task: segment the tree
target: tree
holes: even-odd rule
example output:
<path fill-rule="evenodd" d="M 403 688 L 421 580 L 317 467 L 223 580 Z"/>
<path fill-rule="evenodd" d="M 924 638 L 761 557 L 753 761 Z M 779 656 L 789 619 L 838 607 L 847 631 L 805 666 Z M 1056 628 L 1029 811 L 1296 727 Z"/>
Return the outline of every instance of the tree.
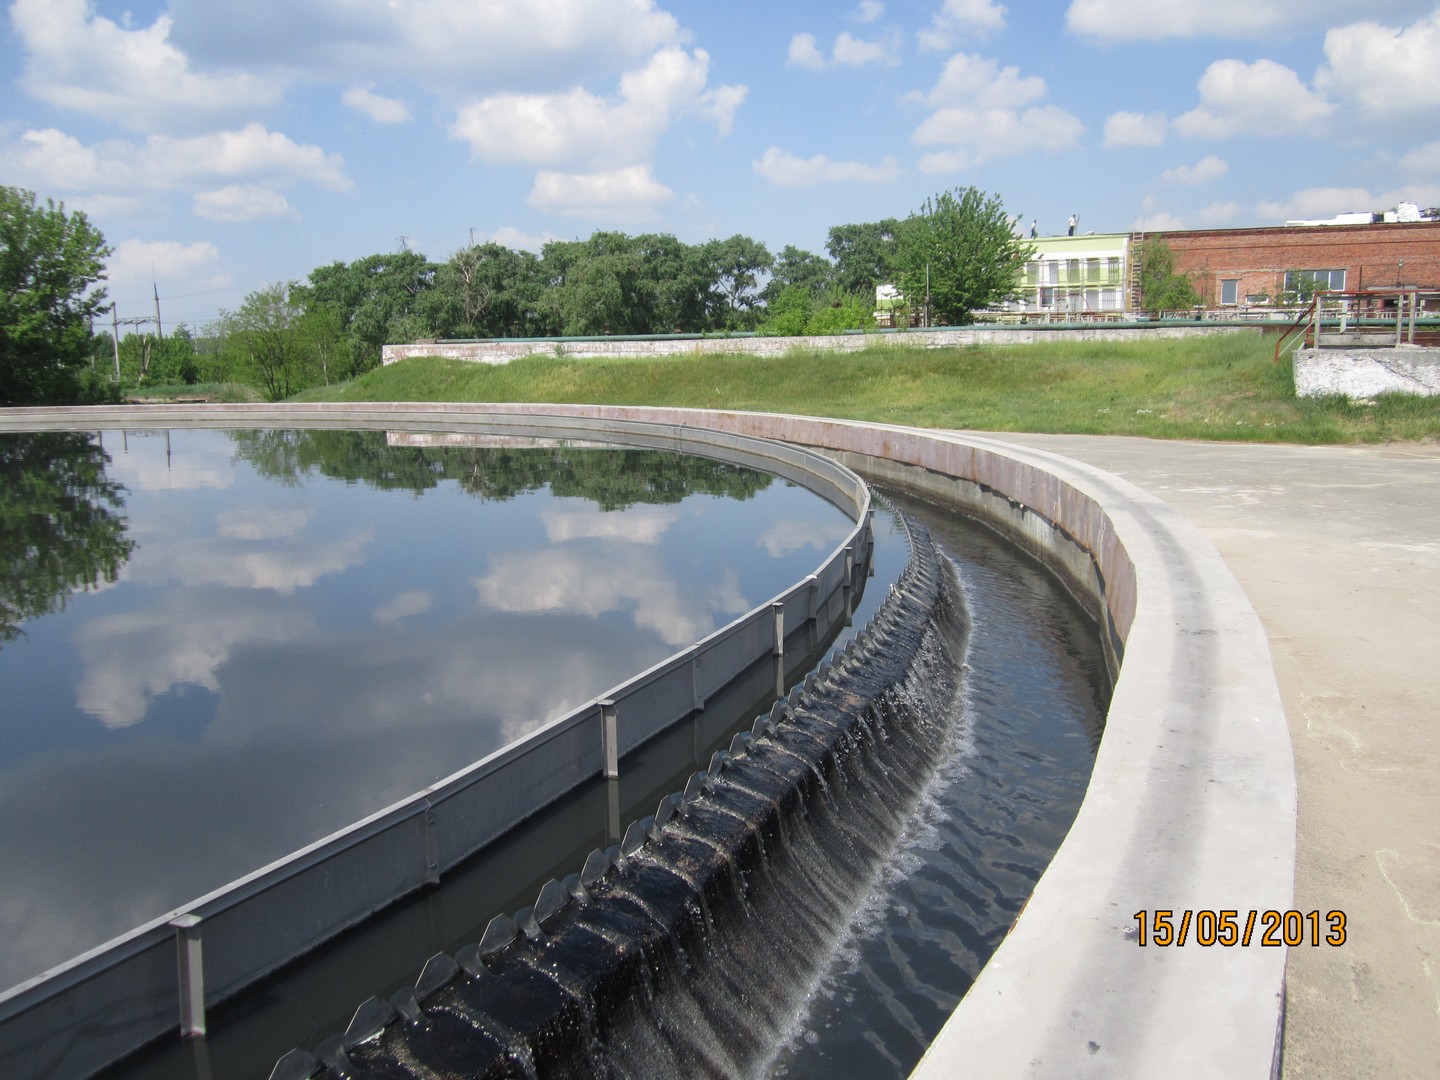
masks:
<path fill-rule="evenodd" d="M 306 325 L 306 313 L 297 300 L 291 286 L 285 283 L 277 283 L 248 294 L 238 311 L 222 313 L 220 323 L 230 348 L 243 356 L 262 390 L 271 401 L 279 401 L 316 382 L 318 364 L 313 328 Z"/>
<path fill-rule="evenodd" d="M 754 325 L 754 310 L 759 300 L 758 285 L 760 276 L 772 268 L 774 260 L 764 244 L 739 234 L 724 240 L 713 240 L 702 246 L 702 257 L 708 268 L 712 291 L 718 302 L 711 319 L 717 328 L 748 329 Z"/>
<path fill-rule="evenodd" d="M 895 263 L 899 271 L 897 283 L 913 305 L 924 304 L 928 298 L 931 325 L 962 325 L 973 321 L 973 311 L 991 307 L 1013 296 L 1025 262 L 1033 255 L 1033 247 L 1017 236 L 998 196 L 986 196 L 973 187 L 938 193 L 902 222 L 897 232 Z"/>
<path fill-rule="evenodd" d="M 898 244 L 899 222 L 891 217 L 874 223 L 834 226 L 829 230 L 826 249 L 835 264 L 835 284 L 842 292 L 873 296 L 876 286 L 894 282 Z"/>
<path fill-rule="evenodd" d="M 0 646 L 22 636 L 24 622 L 64 609 L 70 594 L 114 583 L 137 543 L 127 535 L 127 521 L 123 513 L 125 489 L 105 475 L 109 460 L 96 434 L 87 432 L 10 433 L 0 440 L 0 475 L 7 479 L 0 487 L 0 636 Z"/>
<path fill-rule="evenodd" d="M 762 293 L 762 298 L 770 305 L 791 287 L 796 287 L 813 296 L 823 295 L 837 284 L 835 267 L 825 257 L 787 244 L 775 258 L 770 279 Z"/>
<path fill-rule="evenodd" d="M 485 243 L 460 250 L 436 271 L 433 288 L 428 295 L 427 309 L 436 333 L 443 337 L 527 337 L 536 332 L 537 306 L 543 286 L 538 259 L 530 252 L 514 251 L 496 243 Z"/>
<path fill-rule="evenodd" d="M 1141 308 L 1148 312 L 1178 311 L 1195 307 L 1202 301 L 1190 278 L 1175 271 L 1175 253 L 1162 238 L 1152 237 L 1143 241 L 1139 252 L 1141 284 Z"/>
<path fill-rule="evenodd" d="M 42 208 L 31 190 L 0 186 L 0 405 L 72 403 L 85 398 L 83 375 L 92 357 L 92 319 L 110 309 L 105 303 L 105 289 L 95 287 L 105 277 L 104 261 L 112 251 L 82 212 L 68 213 L 48 198 Z"/>
<path fill-rule="evenodd" d="M 327 306 L 339 321 L 349 345 L 350 371 L 335 373 L 345 377 L 361 374 L 379 365 L 382 346 L 432 335 L 426 297 L 432 287 L 438 267 L 420 254 L 406 250 L 397 253 L 372 255 L 349 264 L 339 262 L 311 271 L 308 285 L 295 286 L 294 299 L 308 312 Z"/>

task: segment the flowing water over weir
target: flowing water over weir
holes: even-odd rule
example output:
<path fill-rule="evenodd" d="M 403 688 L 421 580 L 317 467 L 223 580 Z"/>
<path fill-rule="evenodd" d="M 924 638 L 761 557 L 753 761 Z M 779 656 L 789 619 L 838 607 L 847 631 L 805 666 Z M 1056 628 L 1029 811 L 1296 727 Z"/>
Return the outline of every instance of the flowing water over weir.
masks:
<path fill-rule="evenodd" d="M 618 847 L 592 853 L 581 872 L 546 885 L 532 908 L 493 920 L 478 944 L 430 958 L 414 987 L 361 1004 L 349 1029 L 311 1051 L 294 1050 L 275 1065 L 274 1079 L 601 1076 L 623 1077 L 741 1076 L 761 1073 L 790 1034 L 791 1023 L 876 876 L 880 873 L 952 738 L 965 629 L 948 561 L 941 561 L 924 529 L 911 524 L 912 562 L 877 613 L 833 663 L 824 664 L 676 794 L 663 800 L 656 814 L 633 824 Z"/>

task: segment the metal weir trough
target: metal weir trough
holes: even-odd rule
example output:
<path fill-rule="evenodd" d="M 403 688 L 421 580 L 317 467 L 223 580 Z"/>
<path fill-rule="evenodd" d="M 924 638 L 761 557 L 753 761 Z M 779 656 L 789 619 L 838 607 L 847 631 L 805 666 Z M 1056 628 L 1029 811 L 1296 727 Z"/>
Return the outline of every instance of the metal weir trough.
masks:
<path fill-rule="evenodd" d="M 293 1050 L 277 1063 L 271 1079 L 428 1077 L 748 1075 L 761 1070 L 781 1046 L 809 988 L 897 840 L 953 734 L 957 672 L 964 633 L 949 566 L 940 563 L 927 533 L 911 526 L 912 562 L 877 613 L 836 660 L 823 665 L 694 775 L 683 792 L 665 797 L 655 814 L 632 824 L 619 845 L 592 852 L 580 872 L 546 884 L 532 907 L 492 920 L 479 943 L 429 959 L 414 986 L 360 1005 L 348 1030 L 309 1050 Z"/>

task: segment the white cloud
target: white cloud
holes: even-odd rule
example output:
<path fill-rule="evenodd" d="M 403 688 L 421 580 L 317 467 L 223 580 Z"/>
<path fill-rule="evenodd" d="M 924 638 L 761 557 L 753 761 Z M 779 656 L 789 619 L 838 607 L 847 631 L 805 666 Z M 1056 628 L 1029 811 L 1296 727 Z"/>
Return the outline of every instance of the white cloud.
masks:
<path fill-rule="evenodd" d="M 792 37 L 787 53 L 787 66 L 817 71 L 824 69 L 827 63 L 814 35 L 809 33 L 800 33 Z"/>
<path fill-rule="evenodd" d="M 863 24 L 869 24 L 877 21 L 883 16 L 886 5 L 878 0 L 862 0 L 852 17 L 856 21 Z"/>
<path fill-rule="evenodd" d="M 1440 9 L 1403 30 L 1366 21 L 1328 30 L 1324 46 L 1327 62 L 1316 74 L 1316 87 L 1331 94 L 1358 102 L 1365 110 L 1378 115 L 1411 114 L 1440 107 Z"/>
<path fill-rule="evenodd" d="M 204 74 L 192 70 L 188 57 L 169 42 L 173 18 L 161 14 L 149 28 L 129 29 L 95 13 L 87 0 L 14 0 L 10 19 L 27 53 L 21 82 L 29 94 L 49 104 L 78 111 L 138 130 L 173 127 L 275 103 L 283 96 L 283 81 L 250 73 Z"/>
<path fill-rule="evenodd" d="M 637 628 L 655 631 L 667 645 L 682 646 L 697 642 L 726 620 L 748 609 L 749 604 L 740 591 L 734 569 L 726 569 L 714 580 L 676 580 L 651 550 L 620 545 L 603 545 L 593 548 L 554 547 L 547 550 L 509 552 L 491 558 L 488 575 L 473 579 L 481 605 L 512 613 L 538 613 L 563 610 L 593 618 L 610 613 L 627 613 Z"/>
<path fill-rule="evenodd" d="M 212 585 L 270 591 L 285 595 L 310 586 L 323 577 L 339 573 L 366 562 L 366 550 L 374 536 L 366 530 L 336 540 L 310 541 L 297 537 L 282 537 L 263 546 L 227 538 L 194 540 L 162 552 L 152 544 L 153 559 L 131 559 L 132 577 L 148 581 L 177 582 L 192 589 Z"/>
<path fill-rule="evenodd" d="M 942 51 L 951 47 L 964 36 L 982 37 L 1005 28 L 1007 8 L 990 0 L 945 0 L 941 10 L 935 14 L 930 27 L 918 33 L 919 46 L 925 51 Z"/>
<path fill-rule="evenodd" d="M 1405 175 L 1426 180 L 1440 177 L 1440 141 L 1429 143 L 1406 154 L 1399 160 L 1400 168 Z M 1418 201 L 1413 199 L 1403 201 Z"/>
<path fill-rule="evenodd" d="M 406 122 L 411 119 L 411 112 L 403 99 L 386 97 L 375 93 L 367 87 L 352 86 L 342 94 L 342 104 L 370 118 L 373 122 L 381 124 L 394 124 Z"/>
<path fill-rule="evenodd" d="M 110 193 L 129 193 L 180 189 L 218 179 L 262 180 L 271 185 L 304 181 L 338 192 L 352 187 L 339 154 L 328 154 L 319 147 L 299 144 L 254 122 L 241 129 L 193 137 L 154 135 L 139 143 L 116 138 L 87 146 L 74 137 L 54 129 L 27 131 L 20 136 L 13 156 L 27 176 L 50 188 Z"/>
<path fill-rule="evenodd" d="M 834 43 L 828 60 L 820 48 L 814 35 L 809 33 L 796 34 L 791 40 L 787 57 L 787 66 L 814 71 L 822 71 L 829 67 L 848 67 L 857 68 L 875 64 L 888 67 L 899 66 L 901 41 L 899 32 L 892 32 L 875 41 L 858 38 L 846 31 L 839 34 Z"/>
<path fill-rule="evenodd" d="M 822 553 L 826 552 L 845 537 L 849 528 L 845 523 L 840 522 L 829 525 L 818 525 L 810 521 L 796 522 L 780 520 L 776 522 L 757 538 L 756 545 L 762 549 L 772 558 L 779 558 L 812 548 Z"/>
<path fill-rule="evenodd" d="M 1192 218 L 1197 227 L 1210 228 L 1221 228 L 1234 225 L 1244 217 L 1245 213 L 1240 204 L 1232 200 L 1210 204 L 1193 213 Z"/>
<path fill-rule="evenodd" d="M 1288 0 L 1213 0 L 1201 5 L 1189 0 L 1073 0 L 1066 14 L 1066 28 L 1075 33 L 1108 41 L 1206 37 L 1257 38 L 1293 29 L 1309 29 L 1333 19 L 1353 16 L 1355 5 L 1353 0 L 1308 0 L 1304 4 Z"/>
<path fill-rule="evenodd" d="M 908 99 L 939 106 L 917 128 L 911 138 L 916 145 L 950 147 L 924 156 L 918 166 L 926 173 L 961 171 L 995 158 L 1015 155 L 1038 149 L 1053 151 L 1074 147 L 1085 129 L 1078 118 L 1055 105 L 1035 106 L 1020 111 L 1019 106 L 1041 99 L 1047 91 L 1043 78 L 1022 76 L 1016 67 L 1001 68 L 996 61 L 976 55 L 959 54 L 950 59 L 930 92 L 908 94 Z"/>
<path fill-rule="evenodd" d="M 663 47 L 683 44 L 688 38 L 673 15 L 661 9 L 655 0 L 508 0 L 504 3 L 469 0 L 285 0 L 246 0 L 242 3 L 217 3 L 213 0 L 170 0 L 169 9 L 190 53 L 217 65 L 251 64 L 261 56 L 275 69 L 305 77 L 353 82 L 384 77 L 410 77 L 448 96 L 492 93 L 500 89 L 541 91 L 557 89 L 556 77 L 574 86 L 617 75 Z"/>
<path fill-rule="evenodd" d="M 547 232 L 538 235 L 526 233 L 513 226 L 504 226 L 494 231 L 489 237 L 490 241 L 511 249 L 531 251 L 538 254 L 548 242 L 562 239 L 559 235 Z"/>
<path fill-rule="evenodd" d="M 1113 114 L 1107 118 L 1105 126 L 1104 145 L 1108 148 L 1139 146 L 1159 146 L 1165 142 L 1168 124 L 1165 112 L 1160 112 L 1145 114 L 1122 111 Z"/>
<path fill-rule="evenodd" d="M 887 156 L 877 165 L 858 162 L 837 162 L 823 155 L 801 158 L 773 145 L 752 165 L 756 173 L 781 186 L 809 186 L 828 183 L 890 183 L 902 173 L 893 156 Z"/>
<path fill-rule="evenodd" d="M 1194 165 L 1180 166 L 1162 172 L 1162 181 L 1190 185 L 1198 185 L 1211 182 L 1223 176 L 1228 170 L 1228 163 L 1214 154 L 1207 155 Z"/>
<path fill-rule="evenodd" d="M 190 138 L 155 136 L 147 140 L 144 153 L 169 175 L 197 177 L 222 176 L 228 177 L 259 176 L 275 179 L 305 181 L 333 191 L 346 191 L 354 185 L 345 174 L 343 161 L 338 154 L 328 154 L 317 146 L 298 144 L 282 133 L 270 131 L 258 123 L 252 123 L 237 131 L 226 131 Z"/>
<path fill-rule="evenodd" d="M 1274 135 L 1309 132 L 1334 113 L 1336 107 L 1304 86 L 1293 70 L 1265 58 L 1250 64 L 1231 59 L 1212 62 L 1199 81 L 1200 106 L 1174 119 L 1174 129 L 1185 138 L 1223 139 L 1243 134 Z"/>
<path fill-rule="evenodd" d="M 408 590 L 399 593 L 386 602 L 373 609 L 371 615 L 372 620 L 379 625 L 389 625 L 400 620 L 427 612 L 433 606 L 434 596 L 425 590 Z"/>
<path fill-rule="evenodd" d="M 606 512 L 588 501 L 580 500 L 571 503 L 567 500 L 557 508 L 541 511 L 540 518 L 545 527 L 547 537 L 552 544 L 584 539 L 622 540 L 629 543 L 649 545 L 659 543 L 663 536 L 682 517 L 679 508 L 674 506 L 632 506 L 623 513 Z"/>
<path fill-rule="evenodd" d="M 979 110 L 949 107 L 938 110 L 923 122 L 911 138 L 920 146 L 947 146 L 952 148 L 927 154 L 920 159 L 919 168 L 926 173 L 961 172 L 995 158 L 1021 154 L 1036 150 L 1054 152 L 1075 147 L 1085 128 L 1078 118 L 1056 106 L 1043 106 L 1022 111 L 999 109 Z"/>
<path fill-rule="evenodd" d="M 217 673 L 237 649 L 257 644 L 272 645 L 295 641 L 313 632 L 309 617 L 298 613 L 242 609 L 238 602 L 221 611 L 184 592 L 167 594 L 162 603 L 150 609 L 98 617 L 82 625 L 75 633 L 82 673 L 75 690 L 77 707 L 97 718 L 108 729 L 132 727 L 146 716 L 152 699 L 180 685 L 196 685 L 214 692 L 219 690 Z"/>
<path fill-rule="evenodd" d="M 856 38 L 847 32 L 842 32 L 837 37 L 832 53 L 834 64 L 838 66 L 859 67 L 874 64 L 890 67 L 897 66 L 900 62 L 898 51 L 898 36 L 893 36 L 885 41 L 868 41 Z"/>
<path fill-rule="evenodd" d="M 281 193 L 259 185 L 230 185 L 216 190 L 196 193 L 192 199 L 194 213 L 199 217 L 219 223 L 234 223 L 261 220 L 299 220 L 300 216 Z"/>
<path fill-rule="evenodd" d="M 216 516 L 217 534 L 223 537 L 245 540 L 270 540 L 293 536 L 304 530 L 311 520 L 312 512 L 306 508 L 253 507 L 222 511 Z"/>
<path fill-rule="evenodd" d="M 745 87 L 723 86 L 706 92 L 709 58 L 703 49 L 689 53 L 673 46 L 656 52 L 644 67 L 621 77 L 618 96 L 604 99 L 578 86 L 562 93 L 544 94 L 500 93 L 462 106 L 450 134 L 468 143 L 476 158 L 554 166 L 581 160 L 609 162 L 646 156 L 659 135 L 681 114 L 698 114 L 714 122 L 722 135 L 730 130 L 735 110 L 745 98 Z"/>
<path fill-rule="evenodd" d="M 188 291 L 226 287 L 231 280 L 228 274 L 219 269 L 220 250 L 211 242 L 184 243 L 173 241 L 146 241 L 127 239 L 114 245 L 114 252 L 107 261 L 107 276 L 111 295 L 146 293 L 154 282 L 184 282 Z"/>
<path fill-rule="evenodd" d="M 674 192 L 655 179 L 650 165 L 633 165 L 610 171 L 576 174 L 544 170 L 537 175 L 527 202 L 542 211 L 573 216 L 605 218 L 614 221 L 634 221 L 648 218 L 656 206 L 673 198 Z"/>
<path fill-rule="evenodd" d="M 1317 187 L 1297 191 L 1285 200 L 1260 202 L 1255 210 L 1258 216 L 1274 224 L 1280 224 L 1288 220 L 1327 219 L 1346 212 L 1367 212 L 1384 207 L 1393 207 L 1398 200 L 1392 196 L 1372 194 L 1368 189 L 1356 187 Z"/>
<path fill-rule="evenodd" d="M 1011 66 L 1002 69 L 996 60 L 973 54 L 957 54 L 947 62 L 936 84 L 926 95 L 910 95 L 912 100 L 920 100 L 933 106 L 960 105 L 977 109 L 1014 108 L 1037 101 L 1047 94 L 1045 79 L 1036 76 L 1022 77 L 1018 68 Z"/>

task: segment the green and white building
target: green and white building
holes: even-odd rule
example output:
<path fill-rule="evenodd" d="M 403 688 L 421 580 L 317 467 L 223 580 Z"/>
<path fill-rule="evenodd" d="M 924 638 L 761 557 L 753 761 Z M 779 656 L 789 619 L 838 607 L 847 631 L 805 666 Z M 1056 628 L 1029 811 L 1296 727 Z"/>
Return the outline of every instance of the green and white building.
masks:
<path fill-rule="evenodd" d="M 1129 308 L 1131 233 L 1041 237 L 1029 241 L 1036 251 L 1026 266 L 1017 287 L 1018 298 L 1002 306 L 1004 312 L 1032 314 L 1053 314 L 1074 317 L 1082 313 L 1119 315 Z"/>

